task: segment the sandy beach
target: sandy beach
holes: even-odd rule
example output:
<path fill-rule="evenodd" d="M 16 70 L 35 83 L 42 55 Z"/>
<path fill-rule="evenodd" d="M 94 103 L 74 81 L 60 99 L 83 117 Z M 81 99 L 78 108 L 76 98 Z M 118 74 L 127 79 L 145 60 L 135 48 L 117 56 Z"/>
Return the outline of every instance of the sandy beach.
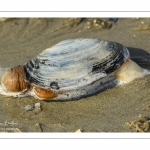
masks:
<path fill-rule="evenodd" d="M 79 129 L 83 132 L 141 132 L 136 128 L 129 127 L 132 121 L 138 118 L 139 115 L 150 117 L 150 75 L 146 76 L 135 80 L 128 84 L 122 86 L 118 86 L 104 91 L 93 96 L 73 101 L 40 101 L 32 97 L 18 98 L 7 97 L 0 94 L 0 132 L 74 132 Z M 8 68 L 20 65 L 24 65 L 25 63 L 45 49 L 52 46 L 65 39 L 84 38 L 93 38 L 114 41 L 120 43 L 128 48 L 130 52 L 132 61 L 133 60 L 143 68 L 150 70 L 150 18 L 119 18 L 115 21 L 110 21 L 109 18 L 99 18 L 107 25 L 103 26 L 95 26 L 93 22 L 94 19 L 82 18 L 71 19 L 63 18 L 11 18 L 0 21 L 0 68 Z M 25 106 L 29 104 L 34 104 L 38 102 L 41 103 L 42 110 L 38 112 L 32 111 L 25 111 Z M 145 121 L 148 129 L 146 131 L 145 123 L 136 121 L 137 126 L 145 129 L 144 131 L 149 132 L 149 123 Z"/>

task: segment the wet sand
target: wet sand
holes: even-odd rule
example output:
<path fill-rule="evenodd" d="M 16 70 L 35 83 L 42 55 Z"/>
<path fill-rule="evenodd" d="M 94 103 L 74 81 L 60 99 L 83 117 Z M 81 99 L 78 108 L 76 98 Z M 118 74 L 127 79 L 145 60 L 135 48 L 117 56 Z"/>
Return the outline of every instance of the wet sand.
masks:
<path fill-rule="evenodd" d="M 41 101 L 37 100 L 32 97 L 18 98 L 6 97 L 0 94 L 0 132 L 74 132 L 79 129 L 83 132 L 135 132 L 126 125 L 126 123 L 136 119 L 139 114 L 144 115 L 149 117 L 150 108 L 150 76 L 148 75 L 142 78 L 137 79 L 130 83 L 125 85 L 112 88 L 90 97 L 80 99 L 80 100 L 60 102 L 48 101 Z M 131 58 L 135 61 L 142 67 L 146 69 L 150 69 L 150 62 L 149 64 L 150 56 L 150 44 L 149 40 L 150 34 L 150 30 L 146 30 L 134 31 L 133 29 L 143 24 L 150 24 L 150 19 L 146 18 L 135 19 L 131 18 L 119 18 L 116 23 L 112 23 L 112 27 L 110 29 L 106 28 L 98 29 L 94 27 L 90 29 L 85 29 L 87 19 L 82 19 L 81 21 L 73 23 L 68 23 L 66 19 L 52 18 L 42 19 L 34 18 L 18 18 L 16 19 L 11 19 L 0 22 L 0 31 L 1 29 L 0 38 L 0 67 L 5 68 L 12 67 L 18 65 L 22 65 L 45 49 L 63 40 L 73 38 L 96 38 L 113 41 L 120 43 L 127 47 L 131 54 Z M 34 111 L 25 111 L 24 107 L 29 104 L 34 104 L 40 102 L 42 107 L 42 111 L 38 113 Z M 102 18 L 104 20 L 108 20 L 103 18 Z"/>

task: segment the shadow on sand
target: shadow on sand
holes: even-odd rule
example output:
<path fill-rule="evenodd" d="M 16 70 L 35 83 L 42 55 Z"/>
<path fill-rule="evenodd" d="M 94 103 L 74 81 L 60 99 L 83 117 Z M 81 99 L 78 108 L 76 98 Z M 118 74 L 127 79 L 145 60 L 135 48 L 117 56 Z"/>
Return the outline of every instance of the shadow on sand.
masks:
<path fill-rule="evenodd" d="M 149 69 L 150 71 L 150 54 L 146 51 L 142 49 L 130 47 L 127 47 L 130 53 L 130 56 L 133 61 L 134 61 L 143 68 L 145 69 Z"/>

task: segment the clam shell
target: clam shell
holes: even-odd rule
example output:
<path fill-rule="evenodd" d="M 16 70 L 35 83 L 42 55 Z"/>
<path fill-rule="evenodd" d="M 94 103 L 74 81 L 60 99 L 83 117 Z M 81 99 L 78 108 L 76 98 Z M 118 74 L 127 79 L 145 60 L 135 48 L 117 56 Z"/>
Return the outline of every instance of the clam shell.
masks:
<path fill-rule="evenodd" d="M 106 88 L 113 86 L 117 84 L 117 81 L 112 73 L 116 70 L 130 57 L 129 54 L 128 49 L 124 47 L 120 44 L 115 42 L 106 41 L 98 39 L 85 39 L 79 38 L 81 39 L 73 39 L 65 40 L 45 50 L 25 64 L 25 70 L 28 81 L 35 86 L 47 89 L 51 89 L 57 92 L 58 96 L 53 99 L 60 100 L 77 99 L 86 96 L 94 94 Z"/>

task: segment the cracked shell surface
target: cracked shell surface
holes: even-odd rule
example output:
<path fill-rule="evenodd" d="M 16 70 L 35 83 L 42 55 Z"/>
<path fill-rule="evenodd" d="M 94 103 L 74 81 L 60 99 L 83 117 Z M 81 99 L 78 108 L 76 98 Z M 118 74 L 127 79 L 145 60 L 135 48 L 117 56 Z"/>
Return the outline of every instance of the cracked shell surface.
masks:
<path fill-rule="evenodd" d="M 98 92 L 104 88 L 107 82 L 107 86 L 108 88 L 114 79 L 113 72 L 119 68 L 129 57 L 129 53 L 127 49 L 120 44 L 115 42 L 106 41 L 98 39 L 85 39 L 79 38 L 81 39 L 73 39 L 65 40 L 45 50 L 25 64 L 25 71 L 28 79 L 30 83 L 31 83 L 35 86 L 47 89 L 51 89 L 58 93 L 58 97 L 53 99 L 74 99 L 93 94 Z M 115 81 L 114 84 L 118 84 Z"/>

